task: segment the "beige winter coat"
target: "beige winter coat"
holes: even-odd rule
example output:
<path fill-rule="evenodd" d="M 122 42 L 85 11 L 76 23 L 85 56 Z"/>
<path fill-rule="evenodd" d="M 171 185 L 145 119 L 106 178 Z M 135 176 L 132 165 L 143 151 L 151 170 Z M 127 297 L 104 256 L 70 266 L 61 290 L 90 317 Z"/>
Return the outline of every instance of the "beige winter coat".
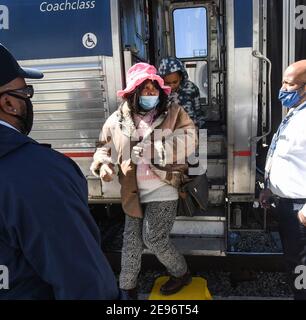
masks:
<path fill-rule="evenodd" d="M 118 164 L 119 168 L 119 180 L 121 187 L 122 207 L 126 214 L 133 217 L 144 217 L 139 199 L 136 174 L 136 166 L 131 159 L 131 151 L 134 146 L 140 142 L 141 137 L 139 137 L 127 103 L 125 102 L 108 118 L 103 127 L 100 135 L 98 147 L 94 155 L 94 161 L 91 167 L 92 172 L 98 173 L 102 164 Z M 169 105 L 167 111 L 160 115 L 153 123 L 150 130 L 148 130 L 143 138 L 141 143 L 148 143 L 152 156 L 151 170 L 165 182 L 174 186 L 179 187 L 183 175 L 188 168 L 186 158 L 192 154 L 193 148 L 190 149 L 191 140 L 195 146 L 198 143 L 195 125 L 181 106 L 174 104 Z M 173 150 L 173 155 L 169 156 L 169 150 Z M 154 129 L 162 129 L 163 134 L 155 134 L 162 131 Z M 171 140 L 169 138 L 174 136 L 177 138 Z M 184 147 L 182 153 L 182 142 Z"/>

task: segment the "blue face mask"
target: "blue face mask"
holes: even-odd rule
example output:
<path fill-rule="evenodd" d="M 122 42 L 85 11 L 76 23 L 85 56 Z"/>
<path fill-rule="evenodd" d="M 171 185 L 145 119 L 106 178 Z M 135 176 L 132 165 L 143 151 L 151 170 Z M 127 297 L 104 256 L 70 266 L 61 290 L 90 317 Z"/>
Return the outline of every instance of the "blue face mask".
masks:
<path fill-rule="evenodd" d="M 279 95 L 279 99 L 282 103 L 283 107 L 290 109 L 298 105 L 299 102 L 304 98 L 306 94 L 302 95 L 301 96 L 299 92 L 305 85 L 304 83 L 304 86 L 299 89 L 294 91 L 290 91 L 280 90 Z"/>
<path fill-rule="evenodd" d="M 140 96 L 139 103 L 142 108 L 146 111 L 149 111 L 155 108 L 158 104 L 160 100 L 159 101 L 159 96 Z"/>

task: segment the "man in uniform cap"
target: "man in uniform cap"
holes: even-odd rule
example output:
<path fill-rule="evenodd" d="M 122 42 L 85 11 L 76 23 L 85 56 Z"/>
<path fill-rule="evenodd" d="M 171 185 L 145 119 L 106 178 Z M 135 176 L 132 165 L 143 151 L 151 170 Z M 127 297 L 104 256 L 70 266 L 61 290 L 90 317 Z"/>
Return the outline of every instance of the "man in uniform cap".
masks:
<path fill-rule="evenodd" d="M 118 299 L 122 297 L 111 269 L 100 248 L 100 237 L 98 229 L 89 211 L 87 203 L 87 187 L 86 180 L 77 165 L 67 157 L 45 146 L 41 145 L 27 136 L 31 130 L 33 122 L 33 107 L 31 102 L 34 92 L 33 87 L 25 82 L 25 78 L 39 79 L 43 77 L 42 73 L 36 70 L 21 68 L 10 52 L 0 43 L 0 174 L 1 178 L 0 191 L 0 264 L 9 270 L 9 288 L 0 288 L 0 299 Z"/>

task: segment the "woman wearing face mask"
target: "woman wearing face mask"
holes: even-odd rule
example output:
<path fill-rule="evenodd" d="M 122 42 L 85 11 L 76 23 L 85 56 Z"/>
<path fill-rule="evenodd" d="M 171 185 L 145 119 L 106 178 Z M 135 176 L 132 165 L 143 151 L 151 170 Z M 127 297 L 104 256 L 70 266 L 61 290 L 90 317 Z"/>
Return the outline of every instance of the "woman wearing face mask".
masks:
<path fill-rule="evenodd" d="M 168 101 L 168 95 L 171 90 L 157 74 L 154 66 L 144 63 L 139 63 L 130 68 L 127 75 L 127 88 L 118 92 L 118 96 L 123 97 L 123 102 L 115 113 L 104 124 L 100 137 L 100 142 L 91 167 L 92 173 L 105 181 L 112 181 L 115 173 L 114 165 L 118 163 L 121 188 L 122 206 L 126 214 L 120 278 L 119 283 L 121 289 L 126 290 L 132 299 L 137 299 L 137 280 L 141 265 L 141 257 L 144 246 L 154 253 L 170 274 L 170 278 L 161 288 L 161 293 L 167 295 L 175 293 L 192 281 L 185 259 L 170 242 L 169 235 L 176 217 L 179 184 L 182 176 L 188 168 L 187 162 L 181 162 L 192 153 L 188 147 L 178 148 L 178 141 L 185 142 L 188 138 L 196 144 L 196 133 L 194 124 L 182 107 Z"/>

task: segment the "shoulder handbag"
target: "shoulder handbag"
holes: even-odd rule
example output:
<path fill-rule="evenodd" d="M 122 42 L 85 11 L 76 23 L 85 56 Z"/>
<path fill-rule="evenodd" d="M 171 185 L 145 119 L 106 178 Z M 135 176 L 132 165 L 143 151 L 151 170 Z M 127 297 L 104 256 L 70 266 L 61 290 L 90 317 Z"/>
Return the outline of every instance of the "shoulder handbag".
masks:
<path fill-rule="evenodd" d="M 178 205 L 177 216 L 193 216 L 196 212 L 203 211 L 207 211 L 208 205 L 208 181 L 206 173 L 192 178 L 187 182 L 182 184 L 181 188 L 179 190 L 179 200 Z"/>

